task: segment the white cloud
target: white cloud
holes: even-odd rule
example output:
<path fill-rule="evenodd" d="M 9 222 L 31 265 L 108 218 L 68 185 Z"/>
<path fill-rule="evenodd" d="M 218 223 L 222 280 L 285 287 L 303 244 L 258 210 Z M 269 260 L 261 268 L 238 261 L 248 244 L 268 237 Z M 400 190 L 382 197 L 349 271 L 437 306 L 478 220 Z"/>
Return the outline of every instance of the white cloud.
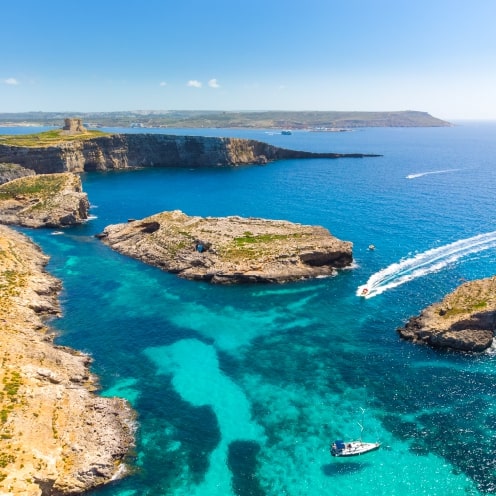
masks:
<path fill-rule="evenodd" d="M 214 88 L 218 88 L 221 86 L 218 83 L 217 79 L 213 78 L 214 79 L 210 79 L 208 82 L 209 87 Z"/>
<path fill-rule="evenodd" d="M 8 78 L 2 81 L 8 85 L 18 85 L 19 83 L 17 79 L 13 78 Z"/>
<path fill-rule="evenodd" d="M 189 82 L 188 80 L 187 86 L 190 87 L 200 88 L 202 87 L 202 83 L 200 81 L 194 80 L 190 80 Z"/>
<path fill-rule="evenodd" d="M 164 81 L 160 82 L 159 85 L 160 87 L 164 87 L 167 86 L 167 83 Z"/>

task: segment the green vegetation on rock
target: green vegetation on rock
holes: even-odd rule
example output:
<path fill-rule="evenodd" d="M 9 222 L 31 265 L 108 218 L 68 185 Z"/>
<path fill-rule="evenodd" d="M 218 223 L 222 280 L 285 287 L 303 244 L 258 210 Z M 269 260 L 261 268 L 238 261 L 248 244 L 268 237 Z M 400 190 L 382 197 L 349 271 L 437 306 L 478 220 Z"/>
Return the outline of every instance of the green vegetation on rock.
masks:
<path fill-rule="evenodd" d="M 61 191 L 65 184 L 67 184 L 67 178 L 62 174 L 53 174 L 49 175 L 39 175 L 26 177 L 21 180 L 11 181 L 0 186 L 0 200 L 18 197 L 19 196 L 29 196 L 36 195 L 37 197 L 48 198 Z"/>
<path fill-rule="evenodd" d="M 63 142 L 87 140 L 102 136 L 107 136 L 110 134 L 96 130 L 88 131 L 84 133 L 76 134 L 68 134 L 59 129 L 39 133 L 23 135 L 0 135 L 0 145 L 30 147 L 45 147 L 57 145 Z"/>

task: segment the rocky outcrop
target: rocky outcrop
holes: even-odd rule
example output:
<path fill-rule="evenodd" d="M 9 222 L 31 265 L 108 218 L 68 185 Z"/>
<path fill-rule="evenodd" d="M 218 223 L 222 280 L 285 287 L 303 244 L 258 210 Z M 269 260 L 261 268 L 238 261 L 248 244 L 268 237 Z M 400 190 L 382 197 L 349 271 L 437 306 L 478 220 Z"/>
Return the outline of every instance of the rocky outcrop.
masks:
<path fill-rule="evenodd" d="M 64 174 L 37 175 L 19 178 L 11 181 L 0 186 L 0 223 L 33 227 L 62 227 L 81 223 L 88 218 L 89 201 L 86 194 L 82 192 L 81 180 L 79 176 L 71 173 L 62 173 Z"/>
<path fill-rule="evenodd" d="M 423 310 L 419 316 L 412 317 L 403 328 L 398 329 L 400 336 L 405 339 L 418 343 L 424 343 L 439 348 L 447 348 L 464 351 L 480 352 L 492 347 L 496 324 L 496 276 L 490 278 L 464 283 L 440 302 L 434 304 Z"/>
<path fill-rule="evenodd" d="M 0 352 L 2 363 L 0 370 L 0 494 L 16 494 L 29 496 L 79 494 L 126 474 L 125 458 L 134 441 L 135 418 L 129 404 L 122 399 L 98 397 L 94 392 L 97 388 L 97 381 L 88 368 L 90 357 L 69 348 L 53 345 L 54 334 L 43 322 L 44 317 L 59 314 L 58 295 L 61 287 L 60 282 L 44 271 L 47 259 L 36 246 L 23 235 L 0 225 L 0 319 L 2 326 L 0 337 Z"/>
<path fill-rule="evenodd" d="M 36 172 L 30 169 L 27 169 L 16 164 L 0 163 L 0 185 L 18 178 L 32 175 Z"/>
<path fill-rule="evenodd" d="M 188 279 L 207 281 L 220 284 L 245 283 L 278 283 L 334 274 L 335 269 L 349 266 L 352 261 L 352 243 L 339 240 L 330 234 L 328 230 L 319 226 L 310 226 L 281 221 L 277 221 L 255 218 L 227 217 L 223 218 L 205 217 L 190 217 L 179 211 L 160 213 L 144 219 L 106 227 L 100 237 L 102 241 L 117 251 Z"/>
<path fill-rule="evenodd" d="M 40 174 L 149 167 L 184 167 L 188 168 L 233 166 L 253 164 L 264 164 L 272 160 L 295 158 L 326 158 L 365 157 L 378 155 L 323 153 L 316 153 L 291 150 L 275 147 L 258 141 L 233 138 L 182 136 L 155 134 L 116 134 L 85 139 L 61 141 L 55 145 L 45 146 L 20 146 L 0 144 L 0 162 L 8 162 L 32 169 Z"/>

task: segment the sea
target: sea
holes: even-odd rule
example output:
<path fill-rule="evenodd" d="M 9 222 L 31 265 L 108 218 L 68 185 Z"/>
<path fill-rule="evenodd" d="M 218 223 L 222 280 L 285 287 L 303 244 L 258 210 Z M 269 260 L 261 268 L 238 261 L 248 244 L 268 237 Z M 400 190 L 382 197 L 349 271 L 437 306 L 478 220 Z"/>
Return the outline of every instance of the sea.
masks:
<path fill-rule="evenodd" d="M 56 343 L 87 352 L 93 358 L 92 371 L 100 377 L 101 395 L 127 398 L 137 413 L 137 443 L 128 460 L 129 475 L 89 494 L 93 496 L 347 496 L 351 495 L 446 496 L 496 494 L 496 350 L 475 354 L 436 350 L 399 339 L 397 328 L 464 282 L 496 274 L 496 122 L 459 122 L 448 128 L 366 128 L 345 132 L 294 131 L 290 136 L 274 130 L 226 129 L 105 129 L 109 131 L 238 137 L 254 139 L 291 149 L 325 152 L 380 154 L 372 158 L 283 160 L 260 166 L 191 169 L 179 168 L 85 173 L 80 177 L 91 204 L 91 217 L 84 225 L 63 229 L 21 229 L 51 257 L 47 270 L 62 281 L 62 317 L 49 322 L 58 332 Z M 95 237 L 106 226 L 177 208 L 189 215 L 261 217 L 324 226 L 336 237 L 353 243 L 354 265 L 330 277 L 278 285 L 222 286 L 185 280 L 112 251 Z M 336 439 L 381 442 L 379 450 L 353 458 L 330 457 L 329 446 Z M 36 132 L 44 128 L 2 128 L 1 134 Z"/>

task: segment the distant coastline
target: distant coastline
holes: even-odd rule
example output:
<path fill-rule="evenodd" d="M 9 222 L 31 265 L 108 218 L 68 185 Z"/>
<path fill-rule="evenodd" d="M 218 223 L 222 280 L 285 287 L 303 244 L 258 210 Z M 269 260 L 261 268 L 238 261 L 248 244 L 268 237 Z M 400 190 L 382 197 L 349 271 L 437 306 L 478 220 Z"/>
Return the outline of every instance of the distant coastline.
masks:
<path fill-rule="evenodd" d="M 414 111 L 385 111 L 381 112 L 343 111 L 262 111 L 256 112 L 208 111 L 143 110 L 135 111 L 103 112 L 40 112 L 0 113 L 0 126 L 57 126 L 66 118 L 76 115 L 91 127 L 188 128 L 244 128 L 306 130 L 338 129 L 343 130 L 367 127 L 449 127 L 451 123 L 435 117 L 426 112 Z"/>

